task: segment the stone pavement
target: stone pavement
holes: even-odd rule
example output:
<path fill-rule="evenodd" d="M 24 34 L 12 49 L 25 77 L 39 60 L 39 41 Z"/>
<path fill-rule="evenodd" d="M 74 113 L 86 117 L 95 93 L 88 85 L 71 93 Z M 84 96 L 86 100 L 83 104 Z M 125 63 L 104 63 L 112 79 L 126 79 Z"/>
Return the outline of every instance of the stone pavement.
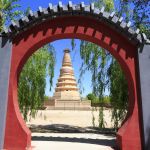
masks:
<path fill-rule="evenodd" d="M 115 138 L 114 136 L 99 134 L 81 133 L 32 133 L 32 146 L 34 147 L 33 150 L 113 150 L 113 148 L 111 148 L 115 146 Z"/>

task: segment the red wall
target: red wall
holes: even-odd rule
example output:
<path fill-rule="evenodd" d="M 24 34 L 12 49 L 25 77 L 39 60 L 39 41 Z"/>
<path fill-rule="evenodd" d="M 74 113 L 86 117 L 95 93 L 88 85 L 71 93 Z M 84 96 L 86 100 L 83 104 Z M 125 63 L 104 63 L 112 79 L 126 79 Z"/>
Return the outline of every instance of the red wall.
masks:
<path fill-rule="evenodd" d="M 17 150 L 22 150 L 26 148 L 31 146 L 31 134 L 25 123 L 22 118 L 18 107 L 17 88 L 17 83 L 19 74 L 23 66 L 26 62 L 29 57 L 39 48 L 47 43 L 60 39 L 69 38 L 77 38 L 89 41 L 94 43 L 108 50 L 119 62 L 125 74 L 128 81 L 129 97 L 129 104 L 128 117 L 123 125 L 119 130 L 117 134 L 117 143 L 119 147 L 123 150 L 141 150 L 141 138 L 140 123 L 138 104 L 138 82 L 136 74 L 137 58 L 137 50 L 134 46 L 129 43 L 129 41 L 120 34 L 104 23 L 92 18 L 84 16 L 72 17 L 61 17 L 46 21 L 40 24 L 38 24 L 15 37 L 13 41 L 12 59 L 9 86 L 9 100 L 7 114 L 7 120 L 5 134 L 5 141 L 4 148 L 7 149 L 13 150 L 14 147 Z"/>

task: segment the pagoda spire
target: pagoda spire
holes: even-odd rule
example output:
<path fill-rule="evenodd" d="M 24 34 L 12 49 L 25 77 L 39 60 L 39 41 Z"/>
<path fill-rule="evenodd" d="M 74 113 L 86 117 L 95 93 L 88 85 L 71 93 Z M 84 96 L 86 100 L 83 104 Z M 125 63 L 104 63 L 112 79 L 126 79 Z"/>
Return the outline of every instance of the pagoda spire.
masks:
<path fill-rule="evenodd" d="M 70 50 L 69 49 L 65 49 L 64 51 L 64 55 L 62 63 L 62 66 L 72 66 L 70 54 Z"/>
<path fill-rule="evenodd" d="M 63 91 L 78 91 L 77 84 L 75 79 L 74 72 L 72 65 L 70 54 L 70 50 L 69 49 L 65 49 L 64 51 L 64 55 L 62 63 L 62 68 L 60 70 L 60 75 L 58 81 L 57 86 L 55 90 L 56 92 Z"/>

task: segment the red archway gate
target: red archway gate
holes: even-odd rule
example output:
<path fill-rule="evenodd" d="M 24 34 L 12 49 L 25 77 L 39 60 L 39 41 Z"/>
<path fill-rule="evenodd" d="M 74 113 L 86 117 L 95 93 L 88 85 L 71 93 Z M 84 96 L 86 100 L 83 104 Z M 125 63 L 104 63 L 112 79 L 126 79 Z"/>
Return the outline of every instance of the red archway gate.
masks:
<path fill-rule="evenodd" d="M 23 66 L 29 57 L 39 48 L 47 43 L 60 39 L 69 38 L 77 38 L 89 41 L 94 43 L 108 50 L 119 62 L 121 66 L 125 73 L 128 82 L 129 96 L 129 103 L 128 116 L 126 120 L 122 126 L 119 130 L 117 134 L 117 144 L 120 149 L 125 150 L 142 150 L 142 134 L 141 130 L 139 104 L 140 100 L 138 92 L 139 92 L 139 78 L 137 74 L 137 68 L 138 64 L 137 60 L 138 54 L 137 47 L 140 42 L 137 38 L 138 30 L 135 31 L 130 28 L 130 23 L 126 23 L 122 21 L 122 18 L 119 18 L 112 13 L 110 14 L 104 11 L 103 7 L 100 11 L 92 5 L 86 6 L 82 3 L 79 5 L 73 5 L 70 2 L 68 6 L 62 5 L 60 2 L 58 6 L 53 6 L 50 4 L 48 8 L 44 9 L 40 7 L 37 13 L 30 12 L 30 15 L 20 20 L 16 23 L 12 23 L 10 27 L 10 31 L 5 33 L 12 38 L 12 54 L 10 74 L 9 85 L 8 105 L 7 112 L 6 126 L 5 133 L 4 148 L 10 150 L 8 149 L 24 150 L 31 146 L 31 134 L 29 130 L 26 126 L 24 121 L 21 116 L 18 105 L 17 88 L 17 84 L 19 75 Z"/>

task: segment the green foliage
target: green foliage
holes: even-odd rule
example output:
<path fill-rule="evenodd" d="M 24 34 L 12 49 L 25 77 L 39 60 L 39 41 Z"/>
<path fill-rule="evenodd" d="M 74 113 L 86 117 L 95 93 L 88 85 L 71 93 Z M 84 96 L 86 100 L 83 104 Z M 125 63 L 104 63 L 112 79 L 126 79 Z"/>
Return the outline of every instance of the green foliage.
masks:
<path fill-rule="evenodd" d="M 104 115 L 103 110 L 104 112 L 103 104 L 107 103 L 111 103 L 111 106 L 113 106 L 112 113 L 112 119 L 114 122 L 114 127 L 117 128 L 119 127 L 119 122 L 124 120 L 123 119 L 125 118 L 127 110 L 128 102 L 128 96 L 127 92 L 128 90 L 127 86 L 127 82 L 123 73 L 118 63 L 112 57 L 107 51 L 92 43 L 84 41 L 81 41 L 80 53 L 83 60 L 83 63 L 81 67 L 80 81 L 82 81 L 82 77 L 84 74 L 86 70 L 90 70 L 92 74 L 92 81 L 93 93 L 88 95 L 87 97 L 92 100 L 93 105 L 94 104 L 102 104 L 100 108 L 99 109 L 99 127 L 104 129 L 105 125 Z M 108 97 L 104 96 L 106 88 L 110 88 L 110 97 Z M 92 119 L 95 120 L 95 118 Z"/>
<path fill-rule="evenodd" d="M 16 8 L 20 7 L 21 6 L 15 3 L 19 1 L 17 0 L 0 0 L 0 32 L 2 32 L 4 27 L 4 25 L 8 24 L 11 20 L 15 20 L 16 17 L 20 16 L 21 12 L 17 10 L 13 10 Z"/>
<path fill-rule="evenodd" d="M 50 45 L 47 45 L 41 48 L 35 53 L 30 57 L 24 66 L 20 75 L 18 87 L 18 91 L 19 103 L 20 109 L 23 115 L 25 120 L 27 120 L 27 118 L 28 112 L 30 116 L 34 117 L 37 111 L 36 111 L 38 107 L 40 107 L 44 99 L 45 90 L 46 82 L 46 76 L 50 76 L 50 84 L 52 87 L 52 80 L 54 76 L 54 72 L 55 58 L 54 48 Z"/>
<path fill-rule="evenodd" d="M 104 6 L 106 11 L 108 11 L 108 12 L 113 10 L 114 8 L 114 1 L 112 0 L 91 0 L 91 2 L 94 2 L 95 6 L 99 8 L 102 8 L 100 7 Z"/>
<path fill-rule="evenodd" d="M 150 38 L 150 18 L 149 20 L 150 14 L 150 8 L 149 10 L 150 5 L 150 1 L 146 0 L 124 0 L 120 1 L 116 7 L 116 9 L 118 13 L 119 16 L 124 16 L 126 21 L 131 21 L 132 23 L 132 27 L 135 28 L 139 28 L 141 33 L 143 32 L 148 36 L 146 37 Z"/>
<path fill-rule="evenodd" d="M 122 121 L 124 120 L 127 112 L 128 106 L 128 87 L 127 82 L 125 78 L 124 74 L 120 66 L 116 60 L 114 60 L 111 64 L 108 70 L 108 75 L 110 82 L 110 100 L 112 107 L 113 105 L 112 112 L 112 119 L 114 122 L 114 128 L 116 128 L 117 129 Z"/>
<path fill-rule="evenodd" d="M 109 53 L 105 50 L 98 46 L 92 43 L 85 41 L 81 41 L 80 48 L 80 54 L 83 61 L 82 65 L 80 70 L 81 70 L 79 83 L 81 84 L 82 78 L 86 70 L 89 70 L 92 74 L 92 81 L 93 93 L 97 98 L 98 96 L 99 103 L 103 103 L 104 101 L 104 96 L 103 96 L 105 91 L 106 85 L 107 87 L 106 81 L 107 83 L 107 72 L 106 72 L 110 59 L 111 58 Z M 105 126 L 104 122 L 103 105 L 99 110 L 99 126 L 100 128 L 104 128 Z"/>
<path fill-rule="evenodd" d="M 100 103 L 101 99 L 100 101 L 98 96 L 97 98 L 93 93 L 90 93 L 87 95 L 87 99 L 92 101 L 90 102 L 93 104 L 101 104 L 102 104 L 102 103 Z M 105 104 L 106 103 L 110 103 L 110 97 L 108 96 L 104 96 L 103 98 L 103 104 Z"/>
<path fill-rule="evenodd" d="M 114 121 L 114 127 L 117 128 L 119 127 L 119 123 L 125 118 L 127 112 L 128 104 L 128 91 L 127 82 L 125 78 L 124 74 L 116 60 L 114 60 L 110 54 L 108 52 L 101 48 L 91 43 L 83 41 L 81 41 L 80 53 L 83 60 L 83 63 L 81 67 L 81 73 L 80 75 L 81 79 L 86 70 L 90 70 L 92 74 L 92 80 L 93 92 L 95 96 L 100 98 L 94 98 L 95 102 L 99 101 L 99 103 L 104 103 L 104 95 L 105 89 L 109 87 L 110 92 L 110 96 L 109 101 L 110 101 L 112 106 L 113 106 L 112 113 L 112 121 Z M 150 4 L 148 1 L 128 1 L 130 0 L 123 1 L 119 1 L 115 9 L 113 0 L 94 0 L 91 2 L 95 2 L 95 5 L 100 8 L 105 5 L 105 11 L 111 11 L 113 10 L 118 11 L 118 15 L 120 16 L 124 16 L 125 17 L 125 21 L 132 21 L 132 23 L 133 27 L 140 28 L 141 32 L 142 32 L 146 33 L 148 37 L 149 36 L 150 30 L 150 25 L 149 27 L 150 21 L 148 15 L 150 13 L 150 9 L 148 9 L 148 4 Z M 102 106 L 99 110 L 99 127 L 104 127 L 103 108 Z M 82 79 L 81 80 L 80 78 L 79 83 L 81 83 Z"/>
<path fill-rule="evenodd" d="M 47 100 L 45 101 L 49 100 L 49 96 L 46 96 L 45 94 L 44 99 L 45 100 Z"/>
<path fill-rule="evenodd" d="M 94 107 L 92 107 L 92 123 L 93 127 L 97 126 L 95 124 L 95 118 L 94 113 L 96 110 L 96 108 Z"/>
<path fill-rule="evenodd" d="M 94 101 L 96 98 L 96 97 L 93 93 L 89 93 L 87 96 L 88 100 Z"/>
<path fill-rule="evenodd" d="M 18 86 L 18 91 L 19 103 L 20 109 L 23 115 L 25 120 L 27 120 L 27 114 L 29 113 L 30 116 L 34 117 L 36 113 L 36 109 L 41 106 L 42 102 L 44 99 L 45 90 L 46 82 L 45 80 L 46 76 L 50 76 L 50 91 L 52 84 L 52 80 L 54 76 L 55 54 L 54 49 L 51 45 L 48 45 L 43 47 L 37 52 L 31 56 L 25 65 L 20 75 Z M 28 15 L 30 8 L 26 8 L 28 9 L 23 13 L 15 9 L 21 6 L 16 3 L 20 0 L 0 0 L 0 32 L 2 32 L 4 28 L 4 25 L 9 25 L 11 20 L 15 21 L 22 14 Z"/>
<path fill-rule="evenodd" d="M 76 46 L 75 40 L 73 38 L 71 41 L 72 50 L 74 50 Z"/>
<path fill-rule="evenodd" d="M 104 99 L 104 103 L 110 103 L 110 96 L 105 96 Z"/>
<path fill-rule="evenodd" d="M 92 79 L 93 95 L 88 95 L 89 99 L 91 99 L 93 103 L 97 103 L 101 104 L 105 103 L 106 99 L 104 95 L 106 87 L 107 88 L 109 87 L 107 86 L 112 86 L 111 82 L 114 83 L 118 84 L 117 83 L 114 79 L 115 78 L 109 78 L 107 73 L 109 69 L 113 67 L 112 66 L 111 64 L 113 59 L 111 55 L 107 51 L 100 47 L 92 43 L 86 41 L 82 41 L 81 39 L 80 50 L 80 54 L 83 61 L 80 71 L 81 71 L 80 76 L 79 83 L 82 84 L 82 79 L 85 72 L 87 70 L 91 71 L 92 75 Z M 103 6 L 105 6 L 105 10 L 108 11 L 112 11 L 114 8 L 114 4 L 113 0 L 94 0 L 96 6 L 100 8 Z M 103 111 L 104 109 L 102 104 L 102 107 L 99 108 L 99 126 L 100 128 L 104 128 L 105 126 L 104 116 Z M 107 98 L 107 102 L 111 102 L 109 101 L 111 100 L 112 105 L 116 106 L 115 105 L 112 100 L 114 92 L 110 91 L 112 97 Z M 117 117 L 121 115 L 125 116 L 127 114 L 119 114 L 123 112 L 119 111 L 117 115 L 117 116 L 115 116 L 115 114 L 112 115 L 112 119 L 114 120 L 117 118 L 114 118 Z M 116 94 L 117 99 L 119 100 L 123 100 L 119 97 L 118 98 Z M 117 92 L 121 89 L 116 89 L 115 93 L 116 92 Z M 113 87 L 109 89 L 113 91 Z M 72 44 L 72 48 L 73 46 L 76 44 Z M 121 76 L 124 76 L 122 72 Z M 127 81 L 125 79 L 123 83 Z M 95 121 L 95 118 L 93 118 L 93 121 Z M 120 69 L 119 67 L 118 65 L 118 69 Z M 118 105 L 118 109 L 120 109 L 119 107 Z M 109 81 L 112 80 L 114 81 Z M 126 88 L 125 91 L 127 88 L 126 86 Z M 126 101 L 127 103 L 127 98 Z"/>

